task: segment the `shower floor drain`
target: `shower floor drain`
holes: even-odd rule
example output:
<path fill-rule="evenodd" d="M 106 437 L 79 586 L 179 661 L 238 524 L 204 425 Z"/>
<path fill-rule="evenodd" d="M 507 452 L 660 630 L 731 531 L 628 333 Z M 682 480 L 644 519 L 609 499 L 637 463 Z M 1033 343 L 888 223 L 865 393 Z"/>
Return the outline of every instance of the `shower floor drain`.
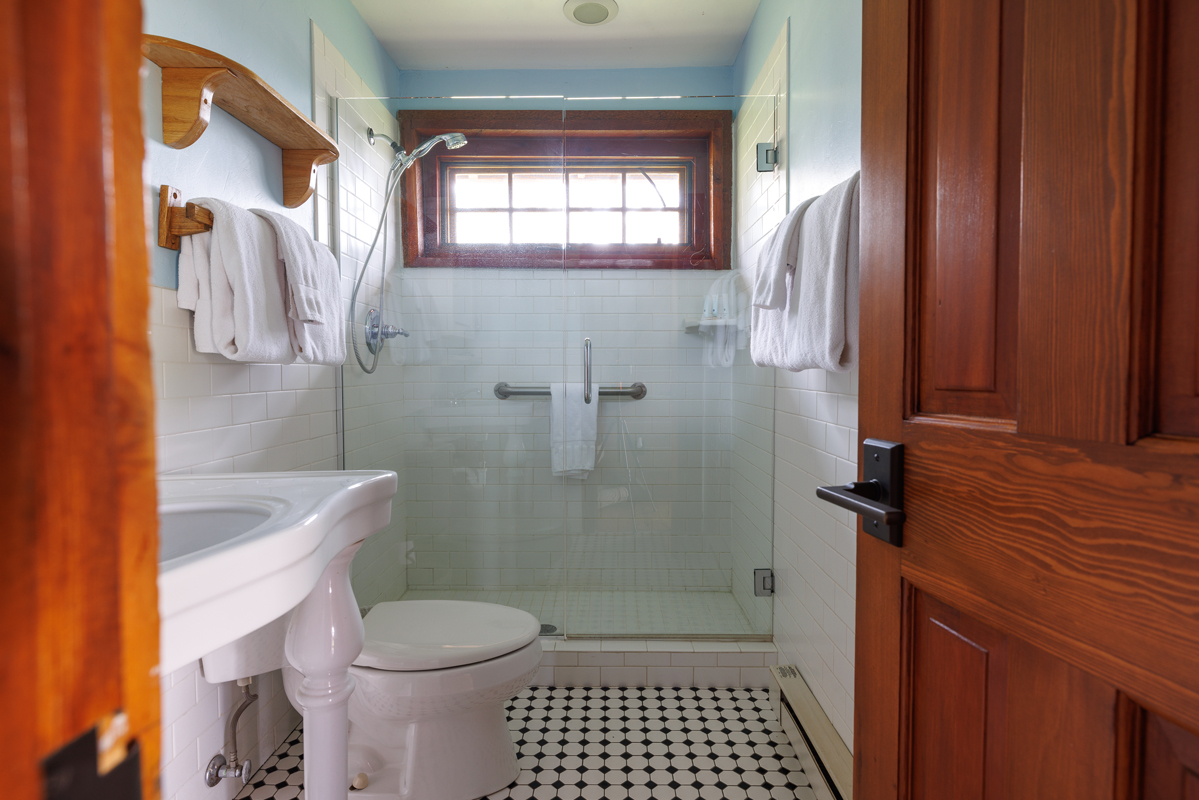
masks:
<path fill-rule="evenodd" d="M 542 624 L 540 630 L 540 636 L 549 636 L 556 635 L 558 631 L 557 626 L 549 624 Z"/>

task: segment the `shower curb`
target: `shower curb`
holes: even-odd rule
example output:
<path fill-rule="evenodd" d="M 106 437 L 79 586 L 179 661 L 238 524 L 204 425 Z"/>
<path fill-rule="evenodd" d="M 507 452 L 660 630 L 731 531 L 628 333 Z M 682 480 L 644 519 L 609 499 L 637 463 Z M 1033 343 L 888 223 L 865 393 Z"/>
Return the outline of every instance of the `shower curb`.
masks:
<path fill-rule="evenodd" d="M 590 639 L 541 638 L 543 653 L 541 665 L 531 685 L 541 687 L 583 687 L 606 686 L 640 687 L 703 686 L 715 688 L 769 688 L 772 683 L 769 668 L 777 664 L 777 649 L 772 642 L 751 641 Z"/>

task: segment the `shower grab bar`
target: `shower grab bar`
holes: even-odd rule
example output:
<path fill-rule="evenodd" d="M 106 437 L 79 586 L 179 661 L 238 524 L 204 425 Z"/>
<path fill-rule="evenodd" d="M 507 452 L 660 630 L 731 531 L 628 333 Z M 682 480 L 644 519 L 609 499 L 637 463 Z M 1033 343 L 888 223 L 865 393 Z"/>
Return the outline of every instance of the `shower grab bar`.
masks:
<path fill-rule="evenodd" d="M 494 393 L 499 400 L 506 400 L 512 397 L 533 396 L 549 396 L 551 392 L 549 386 L 512 386 L 505 381 L 495 384 Z M 636 382 L 626 387 L 620 386 L 599 386 L 598 391 L 599 397 L 628 397 L 634 400 L 639 400 L 645 398 L 648 392 L 644 383 Z"/>
<path fill-rule="evenodd" d="M 584 402 L 589 405 L 591 401 L 591 342 L 590 338 L 585 338 L 584 343 Z"/>

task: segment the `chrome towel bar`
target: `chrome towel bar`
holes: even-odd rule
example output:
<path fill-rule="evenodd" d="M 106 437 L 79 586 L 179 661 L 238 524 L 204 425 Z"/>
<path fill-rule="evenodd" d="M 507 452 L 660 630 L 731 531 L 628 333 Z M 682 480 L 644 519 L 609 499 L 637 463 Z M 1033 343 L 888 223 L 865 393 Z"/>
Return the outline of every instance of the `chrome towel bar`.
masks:
<path fill-rule="evenodd" d="M 531 396 L 550 396 L 550 390 L 548 386 L 512 386 L 505 381 L 495 384 L 494 393 L 498 399 L 505 400 L 512 397 Z M 644 383 L 636 382 L 628 386 L 601 386 L 598 390 L 599 397 L 628 397 L 634 400 L 640 400 L 647 396 L 647 388 Z"/>

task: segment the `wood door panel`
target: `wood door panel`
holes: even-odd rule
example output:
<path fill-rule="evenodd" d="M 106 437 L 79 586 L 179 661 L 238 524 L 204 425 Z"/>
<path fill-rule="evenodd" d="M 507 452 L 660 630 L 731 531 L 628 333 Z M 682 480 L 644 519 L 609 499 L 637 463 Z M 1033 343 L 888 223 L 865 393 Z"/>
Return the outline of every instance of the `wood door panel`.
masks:
<path fill-rule="evenodd" d="M 979 0 L 973 4 L 949 0 L 926 0 L 920 7 L 922 35 L 916 50 L 921 54 L 919 100 L 920 119 L 921 223 L 919 312 L 918 409 L 923 413 L 1009 418 L 1015 415 L 1015 332 L 1019 186 L 1002 167 L 1019 161 L 1020 69 L 1022 3 L 1017 0 Z"/>
<path fill-rule="evenodd" d="M 1139 4 L 1130 0 L 1055 0 L 1028 3 L 1026 13 L 1019 309 L 1019 429 L 1022 433 L 1089 441 L 1126 442 L 1129 425 L 1132 269 L 1133 173 L 1136 120 L 1137 51 L 1135 45 Z"/>
<path fill-rule="evenodd" d="M 1120 696 L 1114 686 L 1013 635 L 1008 635 L 909 583 L 907 692 L 902 705 L 910 711 L 905 747 L 908 777 L 899 796 L 913 800 L 984 800 L 1040 798 L 1059 800 L 1129 800 L 1117 787 L 1117 765 L 1134 755 L 1121 753 Z"/>
<path fill-rule="evenodd" d="M 1193 45 L 1199 38 L 1199 4 L 1180 2 L 1170 4 L 1166 26 L 1166 46 L 1163 159 L 1169 166 L 1162 175 L 1161 289 L 1160 300 L 1161 325 L 1158 354 L 1157 418 L 1154 430 L 1169 434 L 1199 436 L 1199 314 L 1194 313 L 1199 306 L 1199 149 L 1195 146 L 1199 139 L 1199 49 Z"/>
<path fill-rule="evenodd" d="M 1148 714 L 1145 722 L 1142 800 L 1199 800 L 1199 737 L 1192 733 L 1156 715 Z"/>
<path fill-rule="evenodd" d="M 1001 634 L 920 591 L 915 592 L 911 625 L 912 634 L 911 693 L 908 706 L 911 710 L 911 797 L 923 800 L 998 800 L 1003 797 L 1003 759 L 1007 660 L 1005 639 Z"/>
<path fill-rule="evenodd" d="M 933 586 L 956 605 L 1118 685 L 1141 687 L 1131 695 L 1150 708 L 1168 708 L 1187 721 L 1199 725 L 1199 690 L 1194 665 L 1199 663 L 1199 610 L 1195 581 L 1199 564 L 1199 459 L 1192 458 L 1187 472 L 1163 473 L 1159 454 L 1147 449 L 1113 445 L 1069 443 L 920 422 L 905 423 L 905 543 L 900 572 L 918 585 Z"/>
<path fill-rule="evenodd" d="M 1112 797 L 1116 786 L 1115 768 L 1121 756 L 1117 714 L 1118 694 L 1112 685 L 1016 637 L 1009 639 L 1006 788 L 1009 799 L 1048 798 L 1055 800 L 1097 800 Z"/>

